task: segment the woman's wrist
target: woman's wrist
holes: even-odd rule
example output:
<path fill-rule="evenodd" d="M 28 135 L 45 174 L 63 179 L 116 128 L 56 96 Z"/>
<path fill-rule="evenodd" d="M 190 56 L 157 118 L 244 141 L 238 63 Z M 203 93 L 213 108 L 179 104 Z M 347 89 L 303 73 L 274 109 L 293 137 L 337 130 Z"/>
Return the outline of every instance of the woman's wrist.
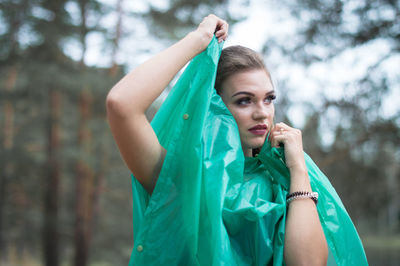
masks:
<path fill-rule="evenodd" d="M 304 180 L 309 181 L 309 178 L 308 173 L 306 169 L 301 169 L 300 168 L 293 170 L 289 170 L 290 172 L 291 179 L 292 181 L 297 180 Z"/>
<path fill-rule="evenodd" d="M 290 192 L 299 191 L 307 191 L 311 192 L 311 188 L 308 173 L 306 168 L 304 165 L 304 168 L 300 167 L 295 168 L 293 169 L 289 169 L 290 171 Z"/>
<path fill-rule="evenodd" d="M 198 29 L 187 34 L 186 38 L 190 39 L 193 45 L 196 55 L 204 51 L 208 46 L 213 36 L 205 32 L 200 32 Z"/>
<path fill-rule="evenodd" d="M 294 175 L 300 175 L 300 176 L 304 175 L 308 176 L 308 173 L 307 168 L 305 164 L 305 162 L 297 162 L 299 163 L 290 164 L 292 165 L 288 166 L 291 176 Z"/>

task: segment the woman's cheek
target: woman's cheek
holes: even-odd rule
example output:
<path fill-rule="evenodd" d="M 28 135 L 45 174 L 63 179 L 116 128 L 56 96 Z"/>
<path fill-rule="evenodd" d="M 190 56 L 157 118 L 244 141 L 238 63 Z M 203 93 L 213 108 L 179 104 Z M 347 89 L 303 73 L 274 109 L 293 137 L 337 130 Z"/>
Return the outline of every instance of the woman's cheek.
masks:
<path fill-rule="evenodd" d="M 247 120 L 248 120 L 246 113 L 241 110 L 236 110 L 236 111 L 232 113 L 232 114 L 237 122 L 238 124 L 243 125 L 243 123 Z"/>

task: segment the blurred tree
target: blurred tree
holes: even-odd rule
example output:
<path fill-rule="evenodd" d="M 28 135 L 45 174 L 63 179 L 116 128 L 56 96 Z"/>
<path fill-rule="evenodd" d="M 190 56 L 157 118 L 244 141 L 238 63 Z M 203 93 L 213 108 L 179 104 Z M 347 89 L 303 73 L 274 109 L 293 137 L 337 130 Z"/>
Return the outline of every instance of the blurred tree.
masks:
<path fill-rule="evenodd" d="M 347 80 L 343 85 L 345 93 L 335 98 L 330 97 L 328 92 L 337 89 L 333 84 L 331 90 L 327 77 L 322 85 L 324 89 L 318 102 L 314 100 L 315 104 L 307 119 L 303 134 L 306 143 L 313 143 L 319 138 L 316 133 L 323 134 L 330 130 L 334 136 L 332 142 L 322 141 L 321 145 L 306 145 L 305 147 L 332 179 L 355 220 L 366 225 L 370 231 L 378 230 L 399 232 L 400 206 L 398 192 L 400 188 L 400 112 L 399 108 L 389 113 L 384 111 L 387 104 L 395 105 L 387 99 L 398 93 L 400 82 L 394 71 L 398 66 L 400 51 L 400 2 L 391 0 L 369 1 L 344 0 L 326 1 L 322 0 L 308 1 L 285 0 L 278 3 L 279 7 L 288 10 L 293 16 L 297 32 L 290 36 L 291 42 L 286 38 L 270 38 L 268 48 L 273 43 L 292 64 L 301 64 L 303 69 L 333 64 L 352 54 L 357 61 L 365 62 L 363 74 L 349 72 Z M 328 75 L 335 75 L 332 70 Z"/>
<path fill-rule="evenodd" d="M 64 85 L 59 83 L 60 73 L 55 72 L 53 77 L 38 81 L 39 88 L 47 93 L 47 104 L 48 108 L 44 123 L 47 133 L 47 159 L 45 164 L 46 174 L 44 193 L 43 255 L 44 254 L 45 265 L 51 265 L 58 266 L 60 257 L 59 252 L 59 203 L 61 179 L 61 133 L 62 135 L 61 123 L 63 94 L 62 92 Z M 39 40 L 38 45 L 33 45 L 29 48 L 30 58 L 34 60 L 38 63 L 42 63 L 45 67 L 38 66 L 42 72 L 50 67 L 49 63 L 57 65 L 62 71 L 69 62 L 68 58 L 64 55 L 62 47 L 62 42 L 65 38 L 73 33 L 74 27 L 70 22 L 70 17 L 68 13 L 65 9 L 66 0 L 57 0 L 53 1 L 45 0 L 37 3 L 32 10 L 33 14 L 36 9 L 37 14 L 33 19 L 33 30 Z"/>
<path fill-rule="evenodd" d="M 152 33 L 161 38 L 165 38 L 175 40 L 181 38 L 190 31 L 194 30 L 204 17 L 210 14 L 215 14 L 228 21 L 231 25 L 245 18 L 249 14 L 243 13 L 233 13 L 231 9 L 232 5 L 231 1 L 225 0 L 206 0 L 201 2 L 190 0 L 171 0 L 163 2 L 163 5 L 149 2 L 149 9 L 147 12 L 139 14 L 146 20 Z M 241 2 L 236 2 L 235 5 L 247 6 L 250 1 L 246 0 Z"/>
<path fill-rule="evenodd" d="M 15 86 L 15 82 L 17 77 L 17 67 L 14 61 L 9 67 L 2 65 L 3 84 L 2 85 L 4 98 L 3 106 L 4 122 L 2 125 L 2 139 L 1 144 L 2 148 L 0 166 L 1 171 L 0 178 L 0 257 L 4 259 L 4 238 L 5 232 L 3 228 L 5 198 L 5 194 L 7 183 L 13 174 L 13 170 L 12 161 L 8 159 L 14 144 L 14 130 L 15 126 L 14 117 L 15 110 L 14 105 L 10 98 L 10 95 Z M 7 31 L 1 34 L 0 43 L 0 56 L 2 59 L 7 58 L 12 58 L 10 61 L 15 58 L 19 50 L 17 35 L 26 16 L 25 12 L 27 8 L 23 3 L 13 3 L 9 0 L 8 2 L 0 3 L 1 16 L 3 17 L 3 22 L 8 29 Z"/>
<path fill-rule="evenodd" d="M 4 246 L 3 218 L 4 211 L 5 197 L 6 188 L 8 180 L 13 176 L 15 164 L 11 159 L 9 155 L 13 148 L 14 144 L 14 132 L 15 128 L 14 113 L 15 112 L 13 103 L 8 98 L 4 102 L 4 107 L 3 111 L 4 117 L 2 145 L 3 149 L 1 158 L 0 163 L 0 169 L 2 169 L 2 172 L 0 176 L 0 257 L 3 258 L 5 253 Z M 7 76 L 4 87 L 6 92 L 11 94 L 16 82 L 17 74 L 16 65 L 7 70 Z"/>
<path fill-rule="evenodd" d="M 58 265 L 60 259 L 59 250 L 60 225 L 64 223 L 59 219 L 62 176 L 63 157 L 64 153 L 62 146 L 63 139 L 73 131 L 62 132 L 62 120 L 65 114 L 61 107 L 67 96 L 74 99 L 81 90 L 79 78 L 80 70 L 79 65 L 64 54 L 66 40 L 77 38 L 82 29 L 73 22 L 71 15 L 65 8 L 72 1 L 24 1 L 2 1 L 0 17 L 4 27 L 1 33 L 1 44 L 0 54 L 2 94 L 0 105 L 5 114 L 0 116 L 1 122 L 6 127 L 2 131 L 2 144 L 6 148 L 1 151 L 0 163 L 1 167 L 0 225 L 6 224 L 7 230 L 0 226 L 2 243 L 7 241 L 9 245 L 18 239 L 22 244 L 17 249 L 19 253 L 22 246 L 31 250 L 36 244 L 38 224 L 37 212 L 30 216 L 24 208 L 29 205 L 39 210 L 42 206 L 33 200 L 43 190 L 44 195 L 43 240 L 43 257 L 47 265 Z M 106 75 L 102 85 L 111 86 L 112 82 Z M 24 165 L 29 171 L 14 167 L 16 163 Z M 91 69 L 100 77 L 104 76 L 100 71 Z M 90 1 L 92 10 L 97 6 Z M 3 216 L 4 210 L 8 210 L 7 217 Z M 101 89 L 98 82 L 91 82 Z M 22 182 L 18 176 L 25 177 Z M 86 49 L 85 42 L 81 51 Z M 15 106 L 20 108 L 14 112 Z M 13 194 L 13 189 L 19 192 Z M 5 254 L 3 245 L 1 251 Z M 91 80 L 96 80 L 92 75 Z M 104 93 L 99 96 L 104 98 Z"/>
<path fill-rule="evenodd" d="M 75 266 L 83 266 L 87 265 L 89 257 L 89 250 L 93 228 L 93 223 L 95 212 L 99 197 L 99 179 L 102 175 L 97 174 L 95 167 L 91 162 L 90 158 L 94 156 L 93 150 L 92 133 L 89 124 L 92 119 L 93 100 L 92 91 L 92 83 L 88 78 L 81 81 L 81 87 L 79 92 L 79 103 L 78 144 L 78 155 L 77 162 L 75 209 L 76 217 L 74 238 L 75 262 Z M 82 76 L 87 76 L 87 67 L 85 64 L 85 59 L 87 48 L 86 38 L 91 32 L 100 30 L 96 27 L 91 27 L 88 25 L 89 13 L 93 16 L 101 17 L 101 5 L 98 1 L 92 0 L 77 0 L 80 12 L 79 38 L 82 51 L 80 61 L 80 72 Z"/>
<path fill-rule="evenodd" d="M 22 30 L 29 22 L 29 14 L 30 6 L 28 1 L 2 1 L 0 4 L 0 15 L 2 19 L 2 26 L 7 29 L 0 32 L 0 70 L 1 77 L 0 104 L 3 111 L 1 117 L 3 121 L 0 134 L 1 138 L 0 167 L 0 263 L 5 259 L 7 238 L 9 230 L 4 229 L 7 227 L 6 218 L 8 211 L 6 202 L 16 199 L 15 195 L 6 196 L 6 191 L 11 190 L 17 172 L 16 163 L 16 159 L 20 156 L 24 159 L 23 152 L 16 142 L 17 125 L 19 117 L 16 113 L 16 103 L 15 98 L 18 93 L 16 86 L 17 80 L 20 74 L 20 63 L 18 59 L 21 57 L 21 51 L 20 34 Z M 21 189 L 22 195 L 25 193 Z"/>
<path fill-rule="evenodd" d="M 116 8 L 117 22 L 115 26 L 115 32 L 113 40 L 113 44 L 111 58 L 111 67 L 110 72 L 111 76 L 115 76 L 117 72 L 119 67 L 118 66 L 116 57 L 120 46 L 121 37 L 123 29 L 122 28 L 122 24 L 124 16 L 123 7 L 123 0 L 118 0 Z"/>

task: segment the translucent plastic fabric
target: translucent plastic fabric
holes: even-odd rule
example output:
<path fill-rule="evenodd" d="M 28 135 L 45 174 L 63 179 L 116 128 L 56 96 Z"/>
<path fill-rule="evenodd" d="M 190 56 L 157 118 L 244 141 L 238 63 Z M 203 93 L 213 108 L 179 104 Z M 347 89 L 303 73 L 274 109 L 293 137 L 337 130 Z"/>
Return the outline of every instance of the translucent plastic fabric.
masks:
<path fill-rule="evenodd" d="M 234 119 L 213 88 L 221 47 L 214 37 L 207 50 L 195 57 L 186 69 L 153 120 L 152 125 L 163 147 L 167 148 L 167 155 L 151 198 L 132 175 L 134 205 L 133 210 L 134 245 L 129 265 L 284 265 L 283 256 L 285 229 L 285 221 L 287 209 L 285 199 L 288 192 L 290 175 L 285 165 L 282 150 L 274 148 L 266 141 L 258 157 L 252 158 L 244 158 L 237 126 Z M 329 264 L 334 265 L 367 265 L 365 254 L 356 230 L 338 196 L 328 180 L 309 157 L 305 155 L 312 188 L 319 193 L 318 213 L 330 250 Z"/>

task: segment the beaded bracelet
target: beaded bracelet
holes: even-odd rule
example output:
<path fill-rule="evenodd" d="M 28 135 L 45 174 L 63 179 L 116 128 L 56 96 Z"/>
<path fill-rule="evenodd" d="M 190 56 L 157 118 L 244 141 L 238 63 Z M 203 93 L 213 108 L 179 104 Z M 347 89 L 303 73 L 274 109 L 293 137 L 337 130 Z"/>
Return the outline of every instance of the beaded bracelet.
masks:
<path fill-rule="evenodd" d="M 296 199 L 303 198 L 309 198 L 313 200 L 316 205 L 317 205 L 318 201 L 318 193 L 316 192 L 296 191 L 298 192 L 289 193 L 291 194 L 287 195 L 286 200 L 287 204 L 288 204 L 292 201 Z"/>

